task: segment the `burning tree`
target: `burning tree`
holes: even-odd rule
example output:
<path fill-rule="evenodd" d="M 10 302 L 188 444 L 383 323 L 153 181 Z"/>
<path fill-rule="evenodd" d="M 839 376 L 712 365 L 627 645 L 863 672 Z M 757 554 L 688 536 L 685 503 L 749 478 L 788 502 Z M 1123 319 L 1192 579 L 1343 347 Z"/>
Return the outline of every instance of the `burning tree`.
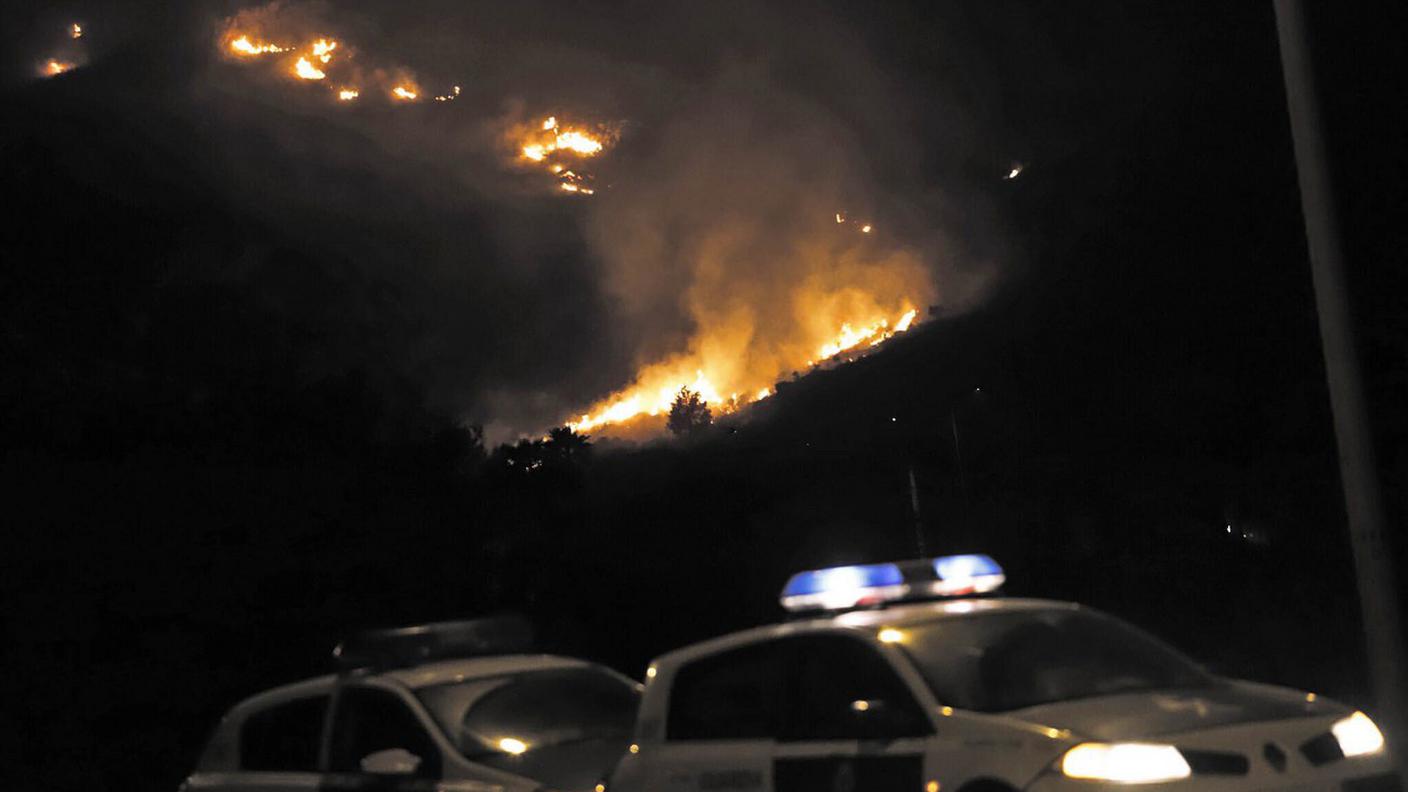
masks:
<path fill-rule="evenodd" d="M 668 428 L 675 436 L 689 436 L 697 433 L 712 423 L 712 414 L 707 404 L 698 392 L 691 390 L 687 387 L 681 387 L 671 406 L 667 423 Z"/>

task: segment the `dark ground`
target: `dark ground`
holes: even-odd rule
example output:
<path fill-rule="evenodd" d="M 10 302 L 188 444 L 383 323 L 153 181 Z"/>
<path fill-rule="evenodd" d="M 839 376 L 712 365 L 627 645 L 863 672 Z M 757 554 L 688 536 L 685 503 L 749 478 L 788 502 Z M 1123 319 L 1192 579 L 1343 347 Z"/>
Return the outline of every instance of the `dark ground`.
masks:
<path fill-rule="evenodd" d="M 309 381 L 297 375 L 326 329 L 315 310 L 295 321 L 277 304 L 363 286 L 203 187 L 198 131 L 170 158 L 124 110 L 81 101 L 82 83 L 30 85 L 4 96 L 1 433 L 7 506 L 0 770 L 12 789 L 175 788 L 223 707 L 266 686 L 328 670 L 328 649 L 348 629 L 519 608 L 535 617 L 552 647 L 601 659 L 637 676 L 653 653 L 778 616 L 774 596 L 789 572 L 815 565 L 914 555 L 907 474 L 914 472 L 930 551 L 986 550 L 1008 566 L 1011 593 L 1077 599 L 1130 618 L 1227 671 L 1365 702 L 1360 634 L 1270 4 L 1254 3 L 1207 18 L 1184 9 L 1146 18 L 1127 11 L 1085 26 L 1054 8 L 1034 55 L 991 77 L 1006 92 L 1001 129 L 1027 146 L 1031 166 L 1002 201 L 1024 262 L 1020 274 L 982 311 L 929 324 L 858 364 L 802 378 L 749 416 L 692 444 L 609 450 L 518 477 L 425 403 L 417 385 L 370 365 Z M 1365 6 L 1321 5 L 1314 19 L 1374 429 L 1398 558 L 1408 502 L 1408 300 L 1403 217 L 1405 77 L 1397 67 L 1401 23 Z M 274 293 L 250 293 L 184 266 L 233 256 L 247 237 L 263 238 L 280 273 Z M 953 54 L 897 45 L 888 55 L 918 75 L 936 75 Z M 972 13 L 973 47 L 987 46 L 1005 23 L 999 12 Z M 1168 56 L 1146 75 L 1101 81 L 1154 50 Z M 1030 83 L 1030 65 L 1048 56 L 1067 69 L 1050 84 Z M 919 13 L 876 24 L 875 34 L 926 24 Z"/>

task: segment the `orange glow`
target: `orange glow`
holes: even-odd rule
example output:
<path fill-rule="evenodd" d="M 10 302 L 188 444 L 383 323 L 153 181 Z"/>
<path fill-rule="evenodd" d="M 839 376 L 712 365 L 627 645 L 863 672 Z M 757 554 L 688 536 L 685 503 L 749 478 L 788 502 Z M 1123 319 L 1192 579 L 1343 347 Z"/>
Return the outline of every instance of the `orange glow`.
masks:
<path fill-rule="evenodd" d="M 863 225 L 861 229 L 862 233 L 869 233 L 872 231 L 872 227 L 869 223 L 865 225 Z"/>
<path fill-rule="evenodd" d="M 305 80 L 321 80 L 327 75 L 316 67 L 306 58 L 300 57 L 297 61 L 294 68 L 294 74 L 298 77 Z"/>
<path fill-rule="evenodd" d="M 738 366 L 736 356 L 723 340 L 700 344 L 701 350 L 646 367 L 638 374 L 634 384 L 609 397 L 566 424 L 576 431 L 585 432 L 628 423 L 644 417 L 667 415 L 681 387 L 696 392 L 715 414 L 726 413 L 774 395 L 771 388 L 756 381 L 762 375 L 767 383 L 791 366 L 781 366 L 773 372 L 750 372 Z M 882 316 L 863 323 L 842 321 L 840 329 L 827 338 L 817 340 L 820 348 L 809 357 L 800 347 L 792 365 L 812 365 L 867 346 L 877 346 L 897 334 L 910 330 L 918 311 L 906 304 L 893 323 Z M 834 301 L 823 298 L 815 301 L 820 306 Z M 563 189 L 571 191 L 573 185 L 563 184 Z"/>
<path fill-rule="evenodd" d="M 587 127 L 564 125 L 557 116 L 549 116 L 539 123 L 531 126 L 521 126 L 509 133 L 518 152 L 519 164 L 541 164 L 551 173 L 558 177 L 560 191 L 591 196 L 596 191 L 589 185 L 593 177 L 579 171 L 584 161 L 602 154 L 613 141 L 614 134 L 601 128 L 594 130 Z M 579 170 L 567 168 L 568 163 Z"/>
<path fill-rule="evenodd" d="M 273 44 L 252 42 L 247 35 L 241 35 L 230 42 L 230 50 L 236 54 L 243 56 L 255 56 L 272 53 L 280 53 L 288 50 Z"/>
<path fill-rule="evenodd" d="M 41 66 L 41 73 L 45 76 L 57 76 L 73 69 L 77 66 L 72 62 L 60 61 L 56 59 L 50 59 Z"/>
<path fill-rule="evenodd" d="M 461 91 L 461 87 L 457 85 L 452 87 L 452 91 L 448 94 L 435 96 L 435 101 L 440 102 L 452 101 L 460 95 Z"/>
<path fill-rule="evenodd" d="M 417 99 L 419 94 L 419 88 L 413 84 L 407 83 L 396 85 L 391 92 L 393 98 L 402 101 L 413 101 Z"/>
<path fill-rule="evenodd" d="M 329 63 L 332 57 L 332 53 L 338 46 L 337 42 L 325 39 L 320 39 L 312 44 L 312 55 L 324 64 Z"/>
<path fill-rule="evenodd" d="M 340 101 L 348 102 L 356 100 L 360 94 L 358 90 L 354 88 L 345 88 L 340 90 L 339 89 L 338 97 Z"/>
<path fill-rule="evenodd" d="M 69 33 L 71 38 L 76 39 L 83 37 L 84 32 L 80 24 L 74 22 L 70 27 Z"/>

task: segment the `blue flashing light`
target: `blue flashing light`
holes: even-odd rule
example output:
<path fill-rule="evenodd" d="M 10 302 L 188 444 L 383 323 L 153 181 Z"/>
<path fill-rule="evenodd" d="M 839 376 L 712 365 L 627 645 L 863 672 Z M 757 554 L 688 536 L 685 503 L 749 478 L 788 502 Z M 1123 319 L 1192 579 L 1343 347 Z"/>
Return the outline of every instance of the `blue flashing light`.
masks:
<path fill-rule="evenodd" d="M 908 588 L 900 568 L 894 563 L 844 566 L 800 572 L 791 577 L 783 590 L 781 598 L 783 606 L 789 610 L 834 609 L 845 609 L 872 602 L 880 602 L 901 597 Z"/>
<path fill-rule="evenodd" d="M 991 592 L 1002 586 L 1005 581 L 1005 575 L 1001 567 L 989 556 L 981 553 L 938 557 L 933 560 L 933 568 L 938 581 L 931 586 L 932 592 L 943 596 L 957 596 L 968 594 Z"/>
<path fill-rule="evenodd" d="M 825 610 L 843 610 L 863 606 L 931 597 L 953 597 L 994 592 L 1005 583 L 1005 575 L 1001 567 L 989 556 L 981 554 L 965 554 L 902 562 L 844 566 L 800 572 L 792 576 L 782 591 L 781 603 L 789 611 Z"/>

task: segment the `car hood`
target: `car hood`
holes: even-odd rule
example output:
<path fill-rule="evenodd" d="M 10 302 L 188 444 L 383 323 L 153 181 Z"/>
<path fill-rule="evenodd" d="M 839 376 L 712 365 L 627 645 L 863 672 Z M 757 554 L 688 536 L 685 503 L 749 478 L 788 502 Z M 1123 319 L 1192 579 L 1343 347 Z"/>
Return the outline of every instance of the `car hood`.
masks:
<path fill-rule="evenodd" d="M 1132 740 L 1240 724 L 1349 713 L 1342 705 L 1294 690 L 1234 680 L 1218 680 L 1204 687 L 1185 689 L 1133 692 L 1039 705 L 1007 713 L 1013 717 L 1044 726 L 1065 729 L 1080 737 L 1102 740 Z"/>

